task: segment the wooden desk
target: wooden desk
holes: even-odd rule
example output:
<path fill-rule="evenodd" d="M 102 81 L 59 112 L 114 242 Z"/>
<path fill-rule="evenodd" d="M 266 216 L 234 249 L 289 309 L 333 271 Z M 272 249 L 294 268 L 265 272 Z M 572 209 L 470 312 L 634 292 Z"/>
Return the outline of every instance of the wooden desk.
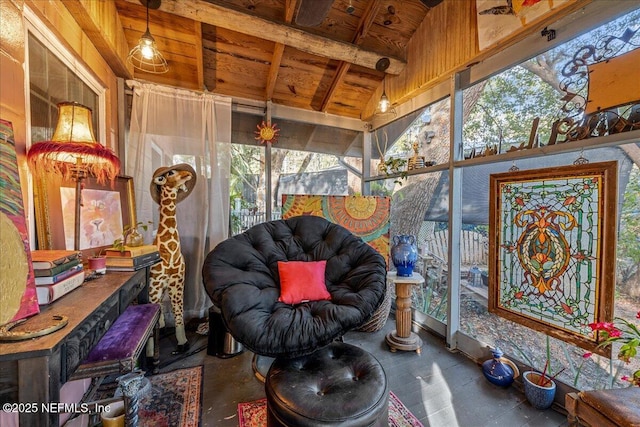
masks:
<path fill-rule="evenodd" d="M 420 355 L 422 342 L 418 335 L 411 331 L 412 320 L 411 301 L 411 294 L 412 286 L 424 284 L 424 278 L 415 271 L 411 277 L 403 277 L 397 276 L 395 272 L 389 272 L 386 280 L 390 280 L 394 283 L 396 292 L 396 329 L 386 335 L 385 339 L 393 353 L 397 350 L 410 351 L 415 351 Z"/>
<path fill-rule="evenodd" d="M 68 324 L 61 329 L 48 335 L 29 340 L 10 342 L 0 342 L 0 403 L 35 403 L 38 410 L 31 413 L 19 413 L 19 426 L 59 426 L 59 413 L 49 413 L 40 411 L 41 403 L 60 403 L 60 388 L 67 380 L 121 313 L 140 294 L 141 303 L 147 300 L 148 269 L 143 269 L 136 272 L 110 272 L 102 277 L 85 283 L 81 286 L 48 306 L 41 306 L 41 312 L 13 330 L 18 330 L 25 325 L 35 328 L 47 326 L 52 316 L 61 315 L 68 317 Z"/>

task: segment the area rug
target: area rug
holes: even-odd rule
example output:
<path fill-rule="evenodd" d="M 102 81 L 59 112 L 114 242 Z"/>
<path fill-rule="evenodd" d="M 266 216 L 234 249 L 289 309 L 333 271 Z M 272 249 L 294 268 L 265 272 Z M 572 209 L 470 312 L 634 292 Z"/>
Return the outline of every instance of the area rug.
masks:
<path fill-rule="evenodd" d="M 189 368 L 179 369 L 169 372 L 155 375 L 148 377 L 152 387 L 141 400 L 139 408 L 139 427 L 199 427 L 201 412 L 203 366 Z"/>
<path fill-rule="evenodd" d="M 238 404 L 238 409 L 239 427 L 266 427 L 266 398 L 251 402 Z M 389 399 L 389 427 L 423 427 L 423 425 L 404 405 L 393 392 L 390 392 Z"/>

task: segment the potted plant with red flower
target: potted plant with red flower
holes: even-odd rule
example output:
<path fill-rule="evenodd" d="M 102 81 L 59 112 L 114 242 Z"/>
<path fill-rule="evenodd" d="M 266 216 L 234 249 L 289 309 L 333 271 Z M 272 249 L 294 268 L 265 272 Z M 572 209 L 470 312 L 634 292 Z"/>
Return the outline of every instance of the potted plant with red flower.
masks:
<path fill-rule="evenodd" d="M 627 364 L 631 363 L 632 359 L 638 357 L 638 347 L 640 347 L 640 324 L 637 325 L 632 322 L 622 318 L 616 317 L 613 322 L 600 322 L 588 324 L 589 326 L 598 336 L 602 341 L 598 347 L 604 347 L 616 343 L 622 343 L 617 358 Z M 640 386 L 640 368 L 632 373 L 631 377 L 625 375 L 621 379 L 630 383 L 631 385 Z M 636 319 L 640 319 L 640 310 L 636 315 Z"/>

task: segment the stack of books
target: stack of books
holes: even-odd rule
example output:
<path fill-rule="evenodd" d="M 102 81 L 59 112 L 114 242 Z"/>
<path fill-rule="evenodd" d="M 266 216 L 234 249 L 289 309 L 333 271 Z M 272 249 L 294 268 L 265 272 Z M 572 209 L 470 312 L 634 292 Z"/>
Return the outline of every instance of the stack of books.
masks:
<path fill-rule="evenodd" d="M 36 286 L 38 303 L 41 305 L 49 304 L 70 292 L 80 286 L 84 281 L 85 276 L 82 263 L 81 252 L 77 251 L 59 250 L 35 250 L 31 252 Z"/>
<path fill-rule="evenodd" d="M 125 246 L 123 250 L 115 248 L 105 250 L 107 271 L 135 271 L 152 265 L 160 261 L 160 255 L 157 246 L 153 245 L 144 245 L 135 247 Z"/>

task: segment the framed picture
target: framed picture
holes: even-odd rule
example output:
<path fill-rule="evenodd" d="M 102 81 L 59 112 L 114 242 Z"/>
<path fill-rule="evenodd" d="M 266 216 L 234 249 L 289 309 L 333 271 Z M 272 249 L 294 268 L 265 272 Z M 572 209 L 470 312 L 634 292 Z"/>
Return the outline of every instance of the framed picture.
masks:
<path fill-rule="evenodd" d="M 137 223 L 133 179 L 127 176 L 117 176 L 113 187 L 108 183 L 101 186 L 94 177 L 85 178 L 82 193 L 82 203 L 80 217 L 80 248 L 85 258 L 98 252 L 102 249 L 112 246 L 114 240 L 120 237 L 124 226 Z M 72 180 L 67 181 L 48 177 L 38 177 L 35 198 L 37 236 L 39 249 L 73 249 L 74 242 L 75 194 L 76 183 Z"/>
<path fill-rule="evenodd" d="M 518 323 L 599 354 L 610 356 L 610 347 L 597 349 L 598 341 L 587 324 L 595 322 L 611 321 L 615 280 L 615 261 L 617 210 L 617 162 L 603 162 L 496 174 L 490 175 L 489 311 Z"/>

